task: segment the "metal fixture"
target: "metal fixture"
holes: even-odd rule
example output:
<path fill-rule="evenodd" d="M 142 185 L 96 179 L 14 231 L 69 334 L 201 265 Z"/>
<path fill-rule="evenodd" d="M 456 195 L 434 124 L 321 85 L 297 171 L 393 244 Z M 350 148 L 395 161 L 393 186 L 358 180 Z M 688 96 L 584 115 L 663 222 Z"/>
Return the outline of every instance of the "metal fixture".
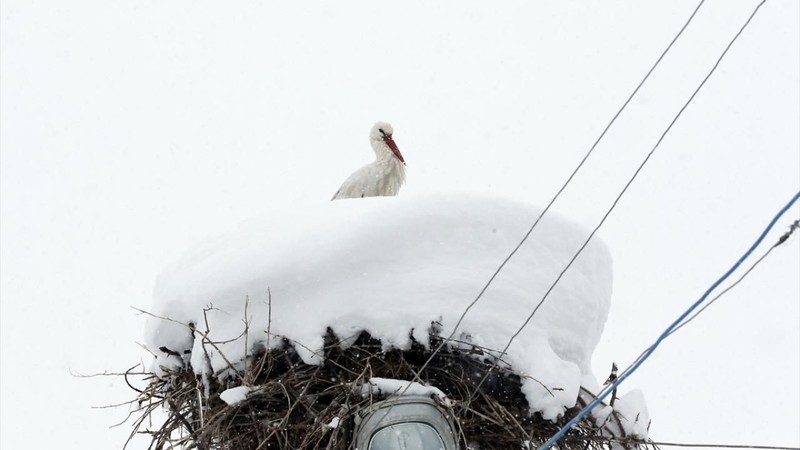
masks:
<path fill-rule="evenodd" d="M 431 398 L 422 396 L 402 396 L 389 398 L 372 404 L 357 413 L 354 441 L 354 450 L 458 450 L 453 423 L 446 411 L 439 407 Z"/>

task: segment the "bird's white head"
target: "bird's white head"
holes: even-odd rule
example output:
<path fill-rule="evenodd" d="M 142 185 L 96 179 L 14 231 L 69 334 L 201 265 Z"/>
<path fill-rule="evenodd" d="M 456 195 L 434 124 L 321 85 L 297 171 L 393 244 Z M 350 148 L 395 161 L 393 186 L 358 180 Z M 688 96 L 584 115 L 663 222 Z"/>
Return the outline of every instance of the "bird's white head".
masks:
<path fill-rule="evenodd" d="M 393 133 L 393 128 L 389 123 L 383 122 L 376 122 L 373 126 L 370 132 L 370 140 L 373 148 L 379 158 L 384 154 L 387 147 L 395 157 L 405 165 L 404 159 L 392 137 Z"/>

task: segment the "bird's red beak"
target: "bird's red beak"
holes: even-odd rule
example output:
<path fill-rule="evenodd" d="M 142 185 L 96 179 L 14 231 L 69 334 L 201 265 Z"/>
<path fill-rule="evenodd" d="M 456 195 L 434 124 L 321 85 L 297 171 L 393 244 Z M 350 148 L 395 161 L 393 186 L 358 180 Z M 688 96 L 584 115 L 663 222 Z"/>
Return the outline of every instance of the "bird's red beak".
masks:
<path fill-rule="evenodd" d="M 384 141 L 389 147 L 394 154 L 399 160 L 405 164 L 405 161 L 396 144 L 393 140 L 391 136 L 392 135 L 387 135 L 383 137 Z"/>

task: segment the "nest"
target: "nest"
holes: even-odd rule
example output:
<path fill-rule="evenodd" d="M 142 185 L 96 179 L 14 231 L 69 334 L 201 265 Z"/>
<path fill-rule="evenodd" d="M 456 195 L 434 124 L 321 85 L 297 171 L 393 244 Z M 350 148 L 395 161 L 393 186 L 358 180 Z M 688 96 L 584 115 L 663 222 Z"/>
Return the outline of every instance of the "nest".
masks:
<path fill-rule="evenodd" d="M 243 369 L 230 367 L 224 374 L 213 377 L 197 376 L 190 364 L 161 378 L 151 374 L 145 378 L 146 388 L 137 390 L 139 408 L 131 437 L 138 433 L 151 435 L 150 449 L 177 448 L 207 450 L 316 449 L 349 450 L 351 445 L 356 410 L 381 399 L 371 396 L 363 397 L 357 388 L 373 377 L 412 380 L 417 375 L 424 382 L 441 390 L 451 401 L 450 412 L 455 419 L 456 433 L 461 449 L 493 449 L 536 448 L 552 436 L 594 397 L 584 390 L 576 405 L 555 422 L 543 419 L 538 413 L 530 414 L 527 401 L 521 391 L 521 378 L 497 357 L 498 353 L 463 342 L 449 342 L 420 370 L 443 339 L 433 329 L 427 346 L 415 341 L 408 350 L 388 349 L 365 331 L 344 347 L 330 329 L 325 336 L 324 361 L 318 365 L 304 364 L 291 341 L 285 340 L 279 349 L 255 349 Z M 586 419 L 574 426 L 558 444 L 561 449 L 590 450 L 614 447 L 632 449 L 649 445 L 625 435 L 618 417 L 612 414 L 602 425 Z M 254 388 L 244 400 L 232 406 L 221 400 L 219 393 L 243 384 Z M 153 413 L 163 409 L 167 416 L 160 428 L 144 429 Z"/>

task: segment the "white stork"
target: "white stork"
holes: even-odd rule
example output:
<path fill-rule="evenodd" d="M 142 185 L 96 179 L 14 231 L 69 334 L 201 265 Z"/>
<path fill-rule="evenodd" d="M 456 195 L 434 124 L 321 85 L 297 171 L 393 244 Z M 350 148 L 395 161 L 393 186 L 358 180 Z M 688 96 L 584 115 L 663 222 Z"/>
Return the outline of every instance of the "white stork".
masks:
<path fill-rule="evenodd" d="M 376 155 L 375 161 L 362 167 L 349 176 L 333 197 L 332 200 L 351 198 L 358 198 L 380 196 L 396 196 L 405 180 L 405 163 L 403 157 L 393 139 L 393 129 L 390 124 L 383 122 L 376 122 L 372 128 L 370 134 L 370 143 Z"/>

